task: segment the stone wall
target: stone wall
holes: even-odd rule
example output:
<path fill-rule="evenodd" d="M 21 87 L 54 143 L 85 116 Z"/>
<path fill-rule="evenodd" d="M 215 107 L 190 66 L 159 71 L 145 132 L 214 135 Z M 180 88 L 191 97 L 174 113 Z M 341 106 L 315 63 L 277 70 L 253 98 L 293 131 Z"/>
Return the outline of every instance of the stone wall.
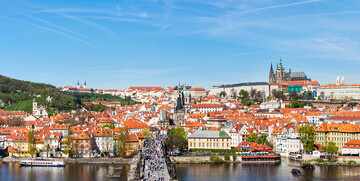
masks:
<path fill-rule="evenodd" d="M 358 163 L 359 165 L 360 161 L 360 157 L 343 157 L 339 156 L 338 158 L 338 162 L 346 162 L 352 160 Z"/>
<path fill-rule="evenodd" d="M 171 156 L 170 159 L 172 162 L 185 163 L 198 163 L 209 162 L 210 160 L 210 156 L 192 156 L 188 157 L 178 156 Z M 237 156 L 236 161 L 241 161 L 241 157 L 239 156 Z M 220 155 L 219 157 L 223 160 L 226 160 L 223 158 L 225 157 Z M 230 156 L 230 161 L 233 161 L 233 159 L 231 155 Z"/>

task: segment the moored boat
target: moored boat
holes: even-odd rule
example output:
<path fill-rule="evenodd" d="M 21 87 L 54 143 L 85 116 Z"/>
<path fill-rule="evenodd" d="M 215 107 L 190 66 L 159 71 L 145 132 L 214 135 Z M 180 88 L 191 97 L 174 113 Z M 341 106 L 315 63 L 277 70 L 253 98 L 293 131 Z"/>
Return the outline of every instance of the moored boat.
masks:
<path fill-rule="evenodd" d="M 303 163 L 301 166 L 302 168 L 307 169 L 314 170 L 315 168 L 316 167 L 312 164 L 308 163 Z"/>
<path fill-rule="evenodd" d="M 299 169 L 292 169 L 291 173 L 295 176 L 300 176 L 300 174 L 301 174 Z"/>
<path fill-rule="evenodd" d="M 51 159 L 38 158 L 34 158 L 32 159 L 24 160 L 20 161 L 20 165 L 23 166 L 37 166 L 54 167 L 64 167 L 66 165 L 64 161 L 55 160 Z"/>

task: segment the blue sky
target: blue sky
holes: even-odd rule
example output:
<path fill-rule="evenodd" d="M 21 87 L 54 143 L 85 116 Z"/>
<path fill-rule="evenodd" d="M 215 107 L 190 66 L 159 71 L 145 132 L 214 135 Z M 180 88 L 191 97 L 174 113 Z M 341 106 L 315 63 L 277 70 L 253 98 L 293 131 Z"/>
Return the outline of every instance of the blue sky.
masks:
<path fill-rule="evenodd" d="M 313 80 L 317 80 L 322 84 L 334 83 L 337 75 L 344 75 L 346 83 L 360 83 L 360 1 L 334 0 L 221 0 L 185 0 L 181 1 L 165 0 L 64 0 L 60 1 L 38 0 L 27 1 L 17 0 L 0 0 L 0 48 L 1 74 L 19 79 L 48 83 L 58 86 L 74 85 L 79 81 L 87 81 L 89 88 L 122 89 L 131 86 L 160 86 L 164 87 L 177 85 L 180 81 L 189 85 L 208 88 L 213 85 L 254 81 L 267 81 L 271 61 L 275 66 L 281 55 L 286 70 L 291 66 L 292 71 L 303 71 Z"/>

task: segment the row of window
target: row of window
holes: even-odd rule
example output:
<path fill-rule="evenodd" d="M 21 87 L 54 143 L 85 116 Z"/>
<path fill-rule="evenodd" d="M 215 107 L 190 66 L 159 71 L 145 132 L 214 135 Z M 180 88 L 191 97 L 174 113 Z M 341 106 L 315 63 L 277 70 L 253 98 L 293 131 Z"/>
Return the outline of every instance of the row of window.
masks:
<path fill-rule="evenodd" d="M 206 147 L 219 147 L 219 143 L 206 143 Z M 198 147 L 201 147 L 202 144 L 202 147 L 205 147 L 205 143 L 198 143 Z M 194 143 L 190 143 L 190 147 L 192 147 L 194 144 L 194 147 L 196 147 L 196 143 L 192 144 Z M 222 142 L 222 147 L 223 147 L 226 145 L 223 143 Z M 229 143 L 226 144 L 227 148 L 228 146 L 229 148 Z"/>

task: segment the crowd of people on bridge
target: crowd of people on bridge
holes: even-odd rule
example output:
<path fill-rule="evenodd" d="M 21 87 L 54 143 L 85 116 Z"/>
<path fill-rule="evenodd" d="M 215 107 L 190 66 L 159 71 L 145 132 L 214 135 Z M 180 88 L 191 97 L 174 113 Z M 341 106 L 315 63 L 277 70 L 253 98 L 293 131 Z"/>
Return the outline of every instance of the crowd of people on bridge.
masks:
<path fill-rule="evenodd" d="M 148 144 L 146 146 L 144 150 L 145 162 L 145 171 L 144 180 L 148 181 L 167 181 L 169 180 L 169 176 L 167 171 L 166 166 L 164 155 L 164 153 L 161 147 L 161 142 L 162 142 L 160 138 L 155 138 Z"/>

